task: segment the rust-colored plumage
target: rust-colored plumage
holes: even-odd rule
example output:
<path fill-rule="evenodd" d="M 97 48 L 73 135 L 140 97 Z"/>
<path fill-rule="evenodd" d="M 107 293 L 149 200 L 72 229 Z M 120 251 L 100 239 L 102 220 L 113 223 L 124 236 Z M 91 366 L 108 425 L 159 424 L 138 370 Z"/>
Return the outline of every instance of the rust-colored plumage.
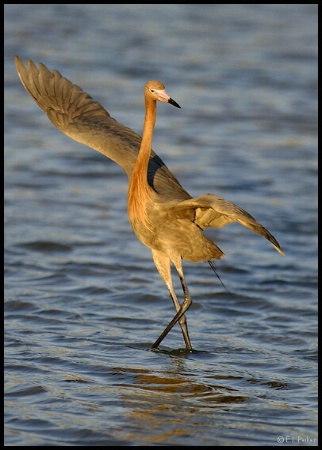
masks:
<path fill-rule="evenodd" d="M 17 56 L 15 58 L 17 70 L 22 83 L 27 91 L 47 114 L 52 123 L 69 137 L 102 153 L 114 161 L 124 169 L 129 178 L 128 201 L 128 214 L 133 230 L 140 241 L 151 249 L 154 262 L 168 289 L 176 310 L 175 316 L 152 346 L 157 348 L 173 326 L 178 322 L 181 328 L 186 348 L 192 351 L 185 314 L 192 302 L 182 269 L 182 258 L 191 262 L 208 261 L 221 258 L 223 253 L 216 244 L 203 235 L 202 231 L 208 227 L 221 227 L 232 222 L 237 222 L 266 238 L 280 254 L 284 254 L 274 236 L 243 209 L 224 199 L 212 194 L 206 194 L 195 198 L 191 197 L 152 149 L 152 140 L 156 117 L 156 101 L 166 102 L 180 108 L 178 104 L 168 96 L 162 83 L 155 80 L 147 82 L 144 90 L 146 111 L 142 137 L 113 119 L 105 109 L 78 86 L 66 79 L 57 71 L 50 72 L 42 63 L 37 67 L 30 59 L 26 68 Z M 183 289 L 184 301 L 180 304 L 173 287 L 171 273 L 171 263 L 175 266 Z"/>

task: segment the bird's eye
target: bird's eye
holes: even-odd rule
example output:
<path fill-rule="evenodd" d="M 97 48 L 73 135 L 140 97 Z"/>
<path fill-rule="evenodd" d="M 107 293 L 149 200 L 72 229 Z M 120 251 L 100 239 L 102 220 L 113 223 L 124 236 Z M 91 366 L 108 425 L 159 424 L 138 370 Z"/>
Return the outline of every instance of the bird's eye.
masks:
<path fill-rule="evenodd" d="M 154 89 L 150 89 L 150 92 L 153 93 L 156 91 Z"/>

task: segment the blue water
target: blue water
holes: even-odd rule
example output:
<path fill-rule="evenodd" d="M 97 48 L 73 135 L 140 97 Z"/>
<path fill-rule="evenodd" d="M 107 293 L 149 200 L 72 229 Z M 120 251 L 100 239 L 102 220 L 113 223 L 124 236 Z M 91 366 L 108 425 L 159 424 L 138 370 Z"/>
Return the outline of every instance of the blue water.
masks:
<path fill-rule="evenodd" d="M 317 52 L 317 4 L 234 5 L 198 4 L 132 5 L 45 5 L 5 5 L 4 65 L 5 235 L 5 310 L 4 321 L 5 355 L 4 442 L 6 446 L 139 445 L 238 446 L 317 445 Z M 192 196 L 212 192 L 236 203 L 256 217 L 277 238 L 286 255 L 281 257 L 265 240 L 237 224 L 206 232 L 227 255 L 217 265 L 219 275 L 233 296 L 229 295 L 206 264 L 183 263 L 193 303 L 187 314 L 193 353 L 186 353 L 179 327 L 172 329 L 157 352 L 149 348 L 175 314 L 165 286 L 153 264 L 150 251 L 139 243 L 131 230 L 126 211 L 127 179 L 122 169 L 97 152 L 70 139 L 56 129 L 21 85 L 14 64 L 14 54 L 46 64 L 51 70 L 56 69 L 99 101 L 117 120 L 141 133 L 144 112 L 143 86 L 149 78 L 162 80 L 168 92 L 181 106 L 181 110 L 160 105 L 153 147 Z M 175 278 L 175 287 L 181 296 L 179 283 Z"/>

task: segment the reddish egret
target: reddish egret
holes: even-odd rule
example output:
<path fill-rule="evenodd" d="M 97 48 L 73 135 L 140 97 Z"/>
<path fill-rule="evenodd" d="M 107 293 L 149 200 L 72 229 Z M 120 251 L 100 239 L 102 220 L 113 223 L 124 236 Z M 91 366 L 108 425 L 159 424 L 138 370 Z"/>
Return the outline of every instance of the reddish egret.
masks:
<path fill-rule="evenodd" d="M 212 260 L 221 258 L 224 254 L 215 243 L 203 235 L 202 231 L 208 227 L 222 227 L 233 222 L 237 222 L 266 238 L 280 254 L 284 254 L 274 236 L 248 213 L 236 205 L 213 194 L 207 194 L 192 198 L 152 149 L 152 140 L 156 117 L 156 101 L 166 102 L 176 107 L 181 108 L 166 92 L 163 83 L 154 80 L 146 83 L 144 91 L 146 108 L 142 139 L 137 133 L 114 120 L 107 111 L 78 86 L 73 84 L 56 70 L 51 72 L 41 62 L 38 67 L 29 59 L 27 68 L 16 55 L 15 60 L 18 73 L 22 83 L 27 91 L 45 112 L 54 125 L 69 137 L 102 153 L 123 168 L 129 178 L 128 201 L 128 213 L 133 230 L 140 241 L 151 249 L 154 262 L 168 289 L 176 310 L 175 316 L 151 347 L 157 348 L 177 321 L 181 328 L 186 348 L 192 351 L 185 314 L 192 302 L 182 268 L 182 259 L 193 262 L 208 261 L 213 268 Z M 173 287 L 171 273 L 171 262 L 176 269 L 182 286 L 184 299 L 180 305 Z"/>

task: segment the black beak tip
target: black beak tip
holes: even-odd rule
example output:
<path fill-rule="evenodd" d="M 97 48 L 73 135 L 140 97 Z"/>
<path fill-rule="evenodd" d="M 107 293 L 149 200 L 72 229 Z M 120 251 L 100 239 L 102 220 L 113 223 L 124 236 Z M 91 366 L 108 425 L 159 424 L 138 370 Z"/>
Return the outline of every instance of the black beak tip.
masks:
<path fill-rule="evenodd" d="M 170 98 L 168 102 L 169 103 L 174 106 L 181 109 L 181 106 L 171 98 Z"/>

